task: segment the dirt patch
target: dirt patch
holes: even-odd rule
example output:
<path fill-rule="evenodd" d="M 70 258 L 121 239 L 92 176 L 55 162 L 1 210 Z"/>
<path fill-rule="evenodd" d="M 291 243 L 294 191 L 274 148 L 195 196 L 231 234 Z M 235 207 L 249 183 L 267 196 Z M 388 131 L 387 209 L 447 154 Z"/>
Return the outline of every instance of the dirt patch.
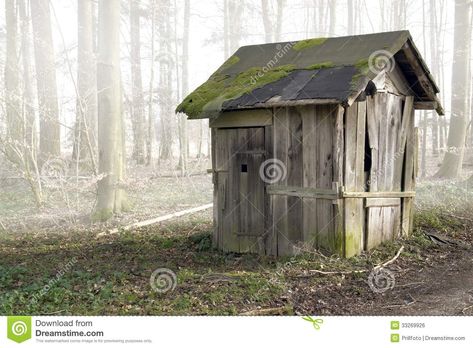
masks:
<path fill-rule="evenodd" d="M 423 261 L 414 262 L 413 260 L 402 258 L 388 268 L 395 275 L 395 284 L 393 289 L 382 293 L 373 292 L 368 285 L 368 279 L 366 275 L 340 277 L 334 285 L 324 281 L 319 285 L 313 285 L 305 281 L 296 282 L 293 287 L 295 312 L 299 314 L 306 314 L 315 313 L 329 315 L 471 315 L 473 311 L 473 250 L 468 247 L 444 247 L 434 251 L 430 257 L 426 257 Z"/>

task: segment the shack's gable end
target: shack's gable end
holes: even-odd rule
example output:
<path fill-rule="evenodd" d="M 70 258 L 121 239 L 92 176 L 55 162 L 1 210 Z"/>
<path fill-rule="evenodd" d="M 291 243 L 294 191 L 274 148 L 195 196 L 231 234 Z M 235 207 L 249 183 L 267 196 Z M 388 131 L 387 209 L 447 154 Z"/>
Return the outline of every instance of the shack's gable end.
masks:
<path fill-rule="evenodd" d="M 247 46 L 242 47 L 230 58 L 202 85 L 183 100 L 176 111 L 185 113 L 191 118 L 215 118 L 221 111 L 251 108 L 322 102 L 341 103 L 348 107 L 366 87 L 370 80 L 374 79 L 383 68 L 398 65 L 405 75 L 409 85 L 416 97 L 416 102 L 422 102 L 422 108 L 436 108 L 438 112 L 443 112 L 436 96 L 438 89 L 411 38 L 408 31 L 399 31 L 356 36 L 321 39 L 315 39 L 293 42 Z"/>

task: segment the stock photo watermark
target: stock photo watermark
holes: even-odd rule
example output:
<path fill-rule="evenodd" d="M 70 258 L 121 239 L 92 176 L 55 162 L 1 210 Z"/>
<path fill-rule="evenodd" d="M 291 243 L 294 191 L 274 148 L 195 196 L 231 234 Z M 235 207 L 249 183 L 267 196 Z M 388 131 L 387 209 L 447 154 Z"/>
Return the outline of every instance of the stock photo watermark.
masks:
<path fill-rule="evenodd" d="M 67 273 L 71 271 L 73 267 L 78 261 L 77 257 L 73 257 L 70 261 L 63 265 L 57 272 L 54 277 L 49 280 L 47 284 L 42 287 L 37 293 L 33 294 L 32 299 L 31 297 L 30 302 L 34 304 L 38 303 L 40 299 L 48 293 L 61 279 Z"/>
<path fill-rule="evenodd" d="M 395 277 L 393 272 L 386 268 L 380 267 L 381 268 L 376 268 L 372 270 L 368 277 L 368 284 L 371 290 L 376 293 L 383 293 L 393 289 L 395 285 Z"/>
<path fill-rule="evenodd" d="M 151 274 L 150 279 L 150 283 L 151 287 L 155 292 L 160 293 L 165 293 L 174 291 L 177 285 L 177 277 L 175 273 L 171 270 L 167 268 L 158 268 Z"/>

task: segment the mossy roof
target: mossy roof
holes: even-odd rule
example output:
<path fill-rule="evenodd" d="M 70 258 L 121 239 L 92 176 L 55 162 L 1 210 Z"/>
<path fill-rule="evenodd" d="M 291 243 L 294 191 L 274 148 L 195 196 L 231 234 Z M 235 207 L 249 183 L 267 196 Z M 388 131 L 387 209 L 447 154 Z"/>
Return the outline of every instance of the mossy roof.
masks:
<path fill-rule="evenodd" d="M 414 45 L 408 31 L 396 31 L 364 35 L 329 38 L 320 38 L 291 42 L 273 43 L 240 47 L 209 79 L 190 94 L 178 105 L 176 112 L 185 112 L 190 119 L 216 117 L 222 111 L 256 107 L 282 106 L 291 102 L 317 99 L 346 104 L 350 98 L 366 88 L 368 82 L 377 75 L 376 69 L 370 68 L 369 64 L 377 63 L 371 59 L 379 52 L 380 60 L 387 55 L 395 58 L 407 43 L 415 53 L 416 59 L 429 86 L 418 83 L 419 76 L 412 74 L 412 69 L 403 59 L 402 68 L 411 73 L 407 79 L 419 101 L 432 101 L 438 90 L 426 66 Z M 428 95 L 427 86 L 432 93 Z"/>

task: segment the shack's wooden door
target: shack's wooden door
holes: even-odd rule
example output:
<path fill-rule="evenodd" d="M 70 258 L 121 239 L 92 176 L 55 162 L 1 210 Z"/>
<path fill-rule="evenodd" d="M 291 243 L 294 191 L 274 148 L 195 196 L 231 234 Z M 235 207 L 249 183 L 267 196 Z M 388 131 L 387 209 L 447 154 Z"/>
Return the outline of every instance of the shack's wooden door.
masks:
<path fill-rule="evenodd" d="M 264 195 L 264 182 L 259 173 L 261 166 L 265 159 L 264 136 L 264 127 L 252 127 L 248 128 L 228 128 L 216 130 L 216 164 L 218 205 L 217 230 L 218 244 L 223 250 L 239 252 L 261 252 L 263 247 L 260 238 L 264 232 L 264 216 L 265 212 Z"/>

